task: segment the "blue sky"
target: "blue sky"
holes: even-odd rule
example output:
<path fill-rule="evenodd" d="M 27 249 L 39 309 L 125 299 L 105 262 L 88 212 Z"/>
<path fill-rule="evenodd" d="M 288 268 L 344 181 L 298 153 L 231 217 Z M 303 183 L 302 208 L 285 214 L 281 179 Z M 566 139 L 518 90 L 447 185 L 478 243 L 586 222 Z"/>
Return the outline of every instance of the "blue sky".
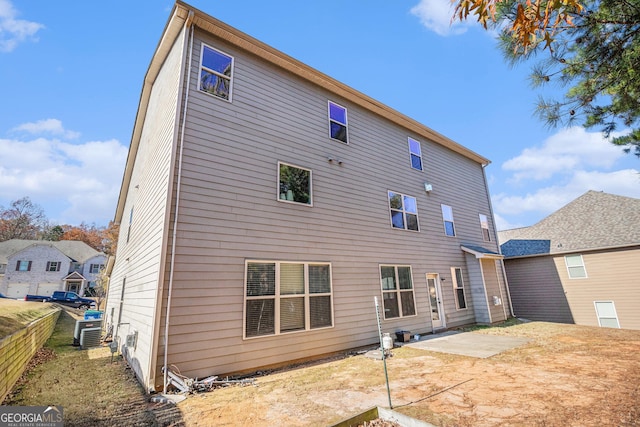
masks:
<path fill-rule="evenodd" d="M 526 64 L 513 68 L 505 63 L 491 34 L 472 23 L 450 25 L 449 0 L 371 0 L 364 2 L 325 0 L 321 2 L 236 0 L 218 1 L 192 0 L 189 4 L 388 105 L 492 160 L 487 172 L 498 229 L 531 225 L 590 189 L 640 198 L 640 160 L 603 140 L 599 133 L 577 128 L 548 129 L 532 114 L 539 92 L 530 88 Z M 103 2 L 0 0 L 0 206 L 7 207 L 11 201 L 26 196 L 42 207 L 53 223 L 106 225 L 113 218 L 143 78 L 174 3 L 167 1 L 113 1 Z M 546 94 L 561 93 L 561 88 L 550 87 Z"/>

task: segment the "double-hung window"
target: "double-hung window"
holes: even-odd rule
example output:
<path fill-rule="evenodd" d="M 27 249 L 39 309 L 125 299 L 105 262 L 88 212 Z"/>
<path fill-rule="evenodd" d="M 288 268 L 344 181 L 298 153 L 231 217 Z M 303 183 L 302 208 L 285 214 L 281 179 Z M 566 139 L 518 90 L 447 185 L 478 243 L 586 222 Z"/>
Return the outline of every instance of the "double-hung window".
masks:
<path fill-rule="evenodd" d="M 392 191 L 388 191 L 388 195 L 391 221 L 392 227 L 402 229 L 414 231 L 419 231 L 417 205 L 416 198 Z"/>
<path fill-rule="evenodd" d="M 32 261 L 20 260 L 18 260 L 16 266 L 16 271 L 30 271 L 31 269 L 31 267 Z"/>
<path fill-rule="evenodd" d="M 60 266 L 61 262 L 49 261 L 48 260 L 46 267 L 46 271 L 49 272 L 57 272 L 60 270 Z"/>
<path fill-rule="evenodd" d="M 482 233 L 484 242 L 485 241 L 491 241 L 489 227 L 488 219 L 486 215 L 482 214 L 479 214 L 479 219 Z"/>
<path fill-rule="evenodd" d="M 567 267 L 569 278 L 575 279 L 578 278 L 587 278 L 587 275 L 582 255 L 578 254 L 576 255 L 569 255 L 565 256 L 565 262 Z"/>
<path fill-rule="evenodd" d="M 389 319 L 401 317 L 412 316 L 416 314 L 413 283 L 412 282 L 412 274 L 410 266 L 394 265 L 380 265 L 380 274 L 383 300 L 384 316 L 385 319 Z"/>
<path fill-rule="evenodd" d="M 104 264 L 90 264 L 90 273 L 95 274 L 99 273 L 100 271 L 104 266 Z"/>
<path fill-rule="evenodd" d="M 220 98 L 230 101 L 232 92 L 233 57 L 230 56 L 218 50 L 203 44 L 202 47 L 200 69 L 199 90 Z"/>
<path fill-rule="evenodd" d="M 458 267 L 453 267 L 451 268 L 453 287 L 455 295 L 456 308 L 460 310 L 461 309 L 467 309 L 463 277 L 462 273 L 462 269 Z"/>
<path fill-rule="evenodd" d="M 423 170 L 421 147 L 420 142 L 411 138 L 408 138 L 408 143 L 410 155 L 411 167 L 414 169 L 421 171 Z"/>
<path fill-rule="evenodd" d="M 328 105 L 328 110 L 330 134 L 330 138 L 338 140 L 344 143 L 348 143 L 347 113 L 347 109 L 329 100 Z"/>
<path fill-rule="evenodd" d="M 453 215 L 452 209 L 450 206 L 442 204 L 441 207 L 445 233 L 448 236 L 455 236 L 455 231 Z"/>
<path fill-rule="evenodd" d="M 333 326 L 331 273 L 330 263 L 263 261 L 247 261 L 246 266 L 245 293 L 244 337 L 248 338 L 269 335 L 276 335 L 297 331 L 306 331 Z"/>
<path fill-rule="evenodd" d="M 278 165 L 278 200 L 283 201 L 297 203 L 312 206 L 312 171 L 308 169 L 295 166 L 279 162 Z"/>

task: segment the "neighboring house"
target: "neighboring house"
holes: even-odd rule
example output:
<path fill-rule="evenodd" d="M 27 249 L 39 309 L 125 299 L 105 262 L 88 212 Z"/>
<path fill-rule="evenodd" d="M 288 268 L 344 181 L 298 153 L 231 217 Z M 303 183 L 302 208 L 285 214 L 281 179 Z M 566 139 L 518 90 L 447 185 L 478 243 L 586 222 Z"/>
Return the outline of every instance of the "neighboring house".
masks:
<path fill-rule="evenodd" d="M 594 191 L 589 191 L 533 226 L 500 232 L 499 237 L 511 294 L 515 316 L 535 320 L 632 329 L 640 329 L 640 199 L 625 197 Z"/>
<path fill-rule="evenodd" d="M 28 294 L 49 296 L 55 291 L 62 290 L 75 292 L 82 296 L 88 288 L 94 287 L 99 271 L 106 264 L 106 255 L 92 248 L 83 242 L 79 241 L 44 241 L 14 239 L 0 243 L 0 292 L 11 298 L 22 298 Z"/>
<path fill-rule="evenodd" d="M 163 388 L 162 367 L 171 366 L 192 377 L 248 371 L 375 343 L 378 339 L 374 296 L 381 305 L 383 331 L 422 333 L 472 323 L 494 323 L 511 317 L 484 169 L 490 161 L 390 108 L 183 3 L 177 1 L 146 74 L 115 217 L 121 231 L 110 279 L 106 318 L 136 374 L 148 389 Z"/>

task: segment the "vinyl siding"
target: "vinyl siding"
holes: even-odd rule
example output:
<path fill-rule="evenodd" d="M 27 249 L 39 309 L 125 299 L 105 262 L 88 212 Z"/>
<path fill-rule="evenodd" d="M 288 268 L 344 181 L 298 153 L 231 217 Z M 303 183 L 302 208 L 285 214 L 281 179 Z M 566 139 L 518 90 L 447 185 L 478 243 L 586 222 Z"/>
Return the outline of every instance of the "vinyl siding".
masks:
<path fill-rule="evenodd" d="M 190 98 L 185 127 L 184 151 L 169 340 L 169 363 L 177 366 L 183 374 L 198 377 L 246 370 L 374 343 L 378 339 L 373 299 L 381 296 L 379 264 L 399 264 L 412 266 L 417 315 L 383 322 L 383 331 L 407 330 L 423 333 L 431 330 L 425 273 L 437 272 L 451 284 L 450 267 L 466 265 L 461 243 L 479 244 L 497 251 L 495 242 L 483 242 L 477 212 L 489 212 L 487 191 L 481 165 L 436 143 L 416 137 L 400 127 L 319 88 L 197 30 L 194 45 Z M 242 340 L 243 320 L 244 267 L 247 259 L 328 262 L 332 263 L 334 328 Z M 233 56 L 235 61 L 232 104 L 197 91 L 200 41 Z M 283 203 L 276 200 L 277 165 L 280 161 L 313 170 L 313 207 Z M 417 198 L 420 233 L 390 228 L 387 189 Z M 349 146 L 330 139 L 328 135 L 327 99 L 348 108 Z M 472 309 L 456 311 L 452 286 L 442 285 L 448 327 L 476 321 Z M 408 135 L 422 142 L 424 173 L 411 169 L 407 142 Z M 441 202 L 454 208 L 457 237 L 445 237 L 440 209 Z M 425 181 L 434 185 L 432 193 L 424 192 Z M 163 347 L 159 347 L 157 365 L 161 367 Z M 330 157 L 344 161 L 342 165 L 326 161 Z M 468 273 L 463 267 L 466 287 L 470 285 Z"/>
<path fill-rule="evenodd" d="M 562 286 L 554 260 L 550 257 L 531 257 L 533 258 L 506 259 L 504 263 L 515 316 L 532 320 L 565 323 L 574 323 L 573 315 Z"/>
<path fill-rule="evenodd" d="M 126 198 L 125 211 L 120 228 L 117 257 L 111 276 L 107 310 L 108 316 L 107 321 L 117 327 L 117 322 L 124 323 L 119 329 L 120 343 L 124 344 L 126 335 L 135 331 L 139 332 L 136 348 L 123 348 L 132 367 L 145 386 L 152 386 L 154 378 L 150 377 L 156 321 L 157 300 L 164 269 L 163 258 L 166 235 L 166 227 L 172 171 L 175 149 L 175 134 L 177 127 L 178 102 L 180 71 L 183 54 L 184 33 L 175 42 L 153 86 L 138 151 L 130 154 L 137 156 Z M 118 318 L 122 287 L 126 278 L 121 320 Z M 133 207 L 133 214 L 129 242 L 127 238 L 129 231 L 129 213 Z"/>
<path fill-rule="evenodd" d="M 584 325 L 595 326 L 599 325 L 593 301 L 613 301 L 617 312 L 620 327 L 627 329 L 640 329 L 640 289 L 638 285 L 638 278 L 640 274 L 640 248 L 590 252 L 581 252 L 588 277 L 583 279 L 569 279 L 565 262 L 564 256 L 555 256 L 554 260 L 558 273 L 559 278 L 563 286 L 576 323 Z"/>

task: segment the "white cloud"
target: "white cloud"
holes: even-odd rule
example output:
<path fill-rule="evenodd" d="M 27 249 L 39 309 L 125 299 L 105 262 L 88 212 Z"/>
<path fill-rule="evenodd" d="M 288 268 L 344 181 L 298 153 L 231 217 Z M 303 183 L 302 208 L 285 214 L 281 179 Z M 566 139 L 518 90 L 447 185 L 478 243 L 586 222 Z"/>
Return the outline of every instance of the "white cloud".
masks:
<path fill-rule="evenodd" d="M 542 218 L 552 213 L 588 191 L 592 190 L 630 197 L 640 198 L 640 171 L 633 169 L 625 169 L 611 172 L 577 170 L 567 182 L 541 188 L 522 196 L 513 196 L 502 193 L 491 198 L 496 214 L 496 223 L 499 230 L 523 226 L 523 224 L 509 223 L 504 217 L 510 217 L 533 212 L 538 213 L 537 217 Z M 527 222 L 526 226 L 533 225 Z"/>
<path fill-rule="evenodd" d="M 35 34 L 41 29 L 45 26 L 35 22 L 17 19 L 17 12 L 13 7 L 12 3 L 8 0 L 0 0 L 0 52 L 10 52 L 14 50 L 18 44 L 30 38 L 35 39 Z"/>
<path fill-rule="evenodd" d="M 451 0 L 420 0 L 420 2 L 409 11 L 419 18 L 422 25 L 441 36 L 455 35 L 465 33 L 470 26 L 476 25 L 472 20 L 462 21 L 457 20 L 452 21 L 454 9 Z"/>
<path fill-rule="evenodd" d="M 80 132 L 69 131 L 64 129 L 60 120 L 54 119 L 46 119 L 35 122 L 25 123 L 16 127 L 11 131 L 24 131 L 36 135 L 48 134 L 63 137 L 67 139 L 75 139 L 80 136 Z"/>
<path fill-rule="evenodd" d="M 113 218 L 128 149 L 115 140 L 71 143 L 57 139 L 40 138 L 24 140 L 14 139 L 0 139 L 0 176 L 0 205 L 7 206 L 11 201 L 28 195 L 33 202 L 42 205 L 50 221 L 60 223 L 78 224 L 82 221 L 104 225 Z M 64 134 L 68 133 L 60 126 Z"/>
<path fill-rule="evenodd" d="M 516 182 L 525 179 L 541 180 L 548 179 L 556 174 L 573 174 L 575 170 L 585 168 L 611 168 L 617 160 L 625 156 L 621 148 L 610 143 L 598 132 L 587 132 L 583 127 L 571 127 L 560 131 L 544 141 L 542 146 L 524 149 L 520 155 L 505 162 L 501 167 L 505 170 L 514 172 L 513 178 Z"/>

